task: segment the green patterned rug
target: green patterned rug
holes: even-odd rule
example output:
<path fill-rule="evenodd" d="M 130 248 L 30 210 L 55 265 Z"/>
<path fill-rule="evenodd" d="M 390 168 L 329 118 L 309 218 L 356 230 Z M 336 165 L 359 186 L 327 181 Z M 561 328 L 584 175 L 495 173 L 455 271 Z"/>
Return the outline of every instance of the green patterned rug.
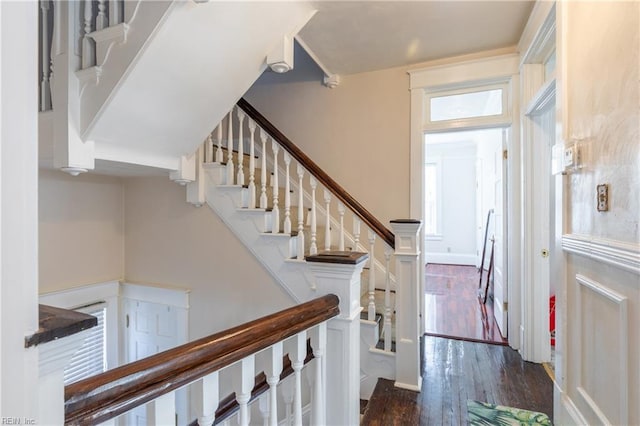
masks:
<path fill-rule="evenodd" d="M 467 406 L 469 425 L 474 426 L 533 426 L 537 425 L 546 426 L 552 426 L 552 422 L 546 414 L 510 407 L 490 404 L 485 402 L 467 400 Z"/>

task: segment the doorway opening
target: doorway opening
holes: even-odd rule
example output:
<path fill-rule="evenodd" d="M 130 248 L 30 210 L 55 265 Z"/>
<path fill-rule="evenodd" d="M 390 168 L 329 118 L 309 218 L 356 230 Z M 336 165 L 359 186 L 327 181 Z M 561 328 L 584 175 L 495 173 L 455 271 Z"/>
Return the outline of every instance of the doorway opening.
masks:
<path fill-rule="evenodd" d="M 502 126 L 469 130 L 455 130 L 425 134 L 424 194 L 425 272 L 425 334 L 507 345 L 508 329 L 506 255 L 507 239 L 506 212 L 506 149 L 509 129 Z"/>

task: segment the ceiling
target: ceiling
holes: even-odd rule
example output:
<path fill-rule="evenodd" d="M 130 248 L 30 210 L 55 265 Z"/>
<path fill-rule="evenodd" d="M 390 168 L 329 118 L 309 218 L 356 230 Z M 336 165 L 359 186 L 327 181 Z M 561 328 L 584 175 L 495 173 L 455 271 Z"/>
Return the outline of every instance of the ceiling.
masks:
<path fill-rule="evenodd" d="M 334 74 L 350 74 L 408 65 L 443 58 L 516 45 L 524 28 L 533 5 L 533 1 L 478 1 L 314 1 L 318 12 L 300 32 L 299 37 L 313 53 L 325 71 Z"/>

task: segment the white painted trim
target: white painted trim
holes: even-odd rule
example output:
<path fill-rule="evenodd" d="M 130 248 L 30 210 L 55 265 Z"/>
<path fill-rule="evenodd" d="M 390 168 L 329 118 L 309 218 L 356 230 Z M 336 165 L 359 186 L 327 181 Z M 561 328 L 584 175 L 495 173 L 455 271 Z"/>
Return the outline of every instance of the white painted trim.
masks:
<path fill-rule="evenodd" d="M 426 263 L 443 264 L 464 265 L 475 266 L 476 264 L 477 257 L 475 253 L 444 253 L 426 252 L 425 257 Z"/>
<path fill-rule="evenodd" d="M 628 396 L 629 376 L 628 353 L 628 326 L 629 322 L 628 311 L 628 298 L 603 284 L 582 275 L 578 274 L 575 277 L 577 283 L 576 302 L 578 322 L 582 320 L 582 306 L 581 302 L 582 292 L 586 289 L 597 295 L 606 299 L 618 306 L 619 326 L 617 330 L 620 343 L 619 350 L 618 368 L 620 373 L 621 381 L 618 385 L 620 393 L 619 404 L 619 420 L 621 424 L 628 424 Z M 601 424 L 613 424 L 589 394 L 582 386 L 581 373 L 577 377 L 576 389 L 586 405 L 590 407 L 598 418 Z M 577 371 L 582 372 L 582 356 L 585 352 L 582 346 L 582 336 L 578 333 L 579 339 L 576 352 L 580 354 L 577 359 L 578 365 Z"/>
<path fill-rule="evenodd" d="M 172 306 L 185 309 L 189 309 L 189 299 L 190 289 L 156 284 L 143 284 L 123 282 L 121 285 L 121 296 L 124 298 L 159 304 Z"/>
<path fill-rule="evenodd" d="M 588 423 L 584 416 L 578 409 L 572 399 L 567 396 L 565 392 L 561 397 L 561 404 L 564 409 L 566 413 L 571 419 L 574 425 L 587 425 Z M 557 413 L 554 413 L 556 418 L 554 421 L 559 424 L 560 424 L 557 418 Z M 560 420 L 565 420 L 564 418 Z"/>
<path fill-rule="evenodd" d="M 519 277 L 521 265 L 520 255 L 521 251 L 521 206 L 520 181 L 521 171 L 519 142 L 515 139 L 520 133 L 520 105 L 519 54 L 502 54 L 494 56 L 436 65 L 425 68 L 409 70 L 410 80 L 410 136 L 411 140 L 410 153 L 410 215 L 414 218 L 424 218 L 424 196 L 423 192 L 425 151 L 424 144 L 425 92 L 503 83 L 509 82 L 509 101 L 505 108 L 509 110 L 510 123 L 488 117 L 486 124 L 492 127 L 511 126 L 511 135 L 508 148 L 509 156 L 508 160 L 507 195 L 510 206 L 507 210 L 507 249 L 508 256 L 507 273 L 509 277 Z M 508 293 L 510 318 L 515 319 L 520 318 L 521 306 L 520 287 L 510 285 Z M 509 343 L 513 349 L 520 349 L 519 326 L 516 321 L 510 321 L 511 327 Z M 425 265 L 425 235 L 422 229 L 419 236 L 421 243 L 421 253 L 420 264 Z M 424 293 L 424 274 L 420 274 L 420 294 Z M 424 311 L 424 298 L 422 298 L 423 306 L 420 310 Z M 424 322 L 420 324 L 424 332 Z M 474 119 L 474 126 L 479 126 Z"/>
<path fill-rule="evenodd" d="M 633 243 L 607 239 L 583 235 L 567 234 L 562 236 L 562 247 L 567 252 L 583 256 L 596 261 L 640 275 L 640 243 Z"/>
<path fill-rule="evenodd" d="M 39 296 L 39 302 L 43 304 L 68 309 L 73 309 L 91 303 L 119 296 L 119 289 L 120 285 L 118 281 L 110 281 L 99 283 L 52 292 L 44 293 Z"/>
<path fill-rule="evenodd" d="M 555 2 L 538 1 L 535 4 L 525 28 L 518 44 L 518 50 L 521 54 L 522 59 L 520 64 L 535 62 L 536 63 L 543 63 L 548 57 L 549 53 L 553 51 L 552 46 L 556 44 L 551 40 L 555 35 L 556 25 Z"/>

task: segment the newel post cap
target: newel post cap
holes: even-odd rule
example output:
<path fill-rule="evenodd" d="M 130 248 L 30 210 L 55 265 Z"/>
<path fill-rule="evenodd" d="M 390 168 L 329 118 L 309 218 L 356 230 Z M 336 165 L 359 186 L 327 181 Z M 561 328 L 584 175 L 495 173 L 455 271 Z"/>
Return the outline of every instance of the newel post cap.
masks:
<path fill-rule="evenodd" d="M 420 249 L 418 243 L 418 234 L 422 225 L 422 221 L 415 219 L 397 219 L 390 221 L 392 229 L 395 235 L 395 250 L 396 255 L 416 255 L 420 253 Z"/>

